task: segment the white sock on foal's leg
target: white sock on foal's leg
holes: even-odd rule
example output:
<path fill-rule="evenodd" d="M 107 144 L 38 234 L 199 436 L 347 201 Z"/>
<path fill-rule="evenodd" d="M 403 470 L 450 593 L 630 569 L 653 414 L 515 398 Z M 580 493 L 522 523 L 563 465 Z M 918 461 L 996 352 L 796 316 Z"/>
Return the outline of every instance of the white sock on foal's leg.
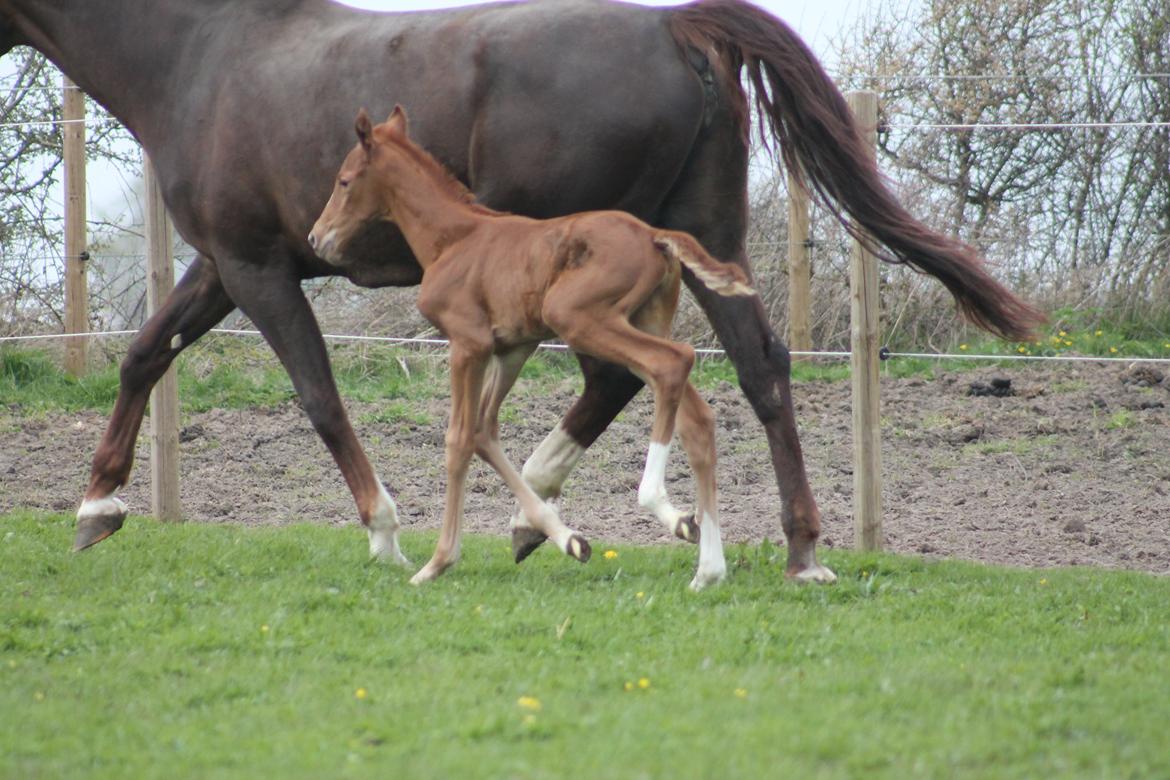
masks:
<path fill-rule="evenodd" d="M 699 552 L 699 560 L 696 574 L 690 585 L 691 590 L 698 591 L 708 586 L 721 582 L 726 576 L 726 566 L 718 521 L 716 517 L 704 511 L 700 527 Z"/>
<path fill-rule="evenodd" d="M 694 525 L 693 517 L 678 511 L 670 502 L 665 489 L 665 471 L 671 444 L 665 443 L 650 442 L 645 469 L 638 493 L 639 504 L 650 511 L 674 533 L 682 538 L 694 542 L 689 533 L 679 533 L 688 519 Z"/>

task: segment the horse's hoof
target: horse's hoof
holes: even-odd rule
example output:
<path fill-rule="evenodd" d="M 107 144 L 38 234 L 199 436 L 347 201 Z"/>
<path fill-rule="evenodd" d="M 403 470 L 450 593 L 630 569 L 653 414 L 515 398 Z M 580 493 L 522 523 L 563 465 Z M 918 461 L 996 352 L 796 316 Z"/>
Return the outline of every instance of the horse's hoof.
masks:
<path fill-rule="evenodd" d="M 530 527 L 515 527 L 512 531 L 512 549 L 515 563 L 519 564 L 547 540 L 547 536 L 538 530 Z"/>
<path fill-rule="evenodd" d="M 77 552 L 94 545 L 121 529 L 127 513 L 127 506 L 115 496 L 109 496 L 103 499 L 92 499 L 84 501 L 78 512 L 73 552 Z"/>
<path fill-rule="evenodd" d="M 693 544 L 697 544 L 700 540 L 700 525 L 696 522 L 693 513 L 680 518 L 675 528 L 675 535 L 679 538 Z"/>
<path fill-rule="evenodd" d="M 388 529 L 369 529 L 369 553 L 371 561 L 399 566 L 405 568 L 411 568 L 411 563 L 401 551 L 398 542 L 397 531 Z"/>
<path fill-rule="evenodd" d="M 591 547 L 588 541 L 583 537 L 577 534 L 573 534 L 569 539 L 566 548 L 566 553 L 577 560 L 582 563 L 588 562 L 591 556 Z"/>
<path fill-rule="evenodd" d="M 800 583 L 823 584 L 823 585 L 832 584 L 837 581 L 837 576 L 829 569 L 819 564 L 814 564 L 803 569 L 796 571 L 788 570 L 785 575 L 787 579 Z"/>
<path fill-rule="evenodd" d="M 726 569 L 706 572 L 701 571 L 697 572 L 690 584 L 690 589 L 695 592 L 699 592 L 709 586 L 721 583 L 724 579 L 726 574 Z"/>

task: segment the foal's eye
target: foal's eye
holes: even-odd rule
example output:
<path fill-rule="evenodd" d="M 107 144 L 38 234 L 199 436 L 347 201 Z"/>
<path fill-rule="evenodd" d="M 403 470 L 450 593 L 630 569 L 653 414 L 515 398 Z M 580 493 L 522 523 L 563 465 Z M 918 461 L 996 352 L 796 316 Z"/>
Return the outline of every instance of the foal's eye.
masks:
<path fill-rule="evenodd" d="M 350 180 L 346 178 L 338 178 L 338 186 L 342 188 L 346 188 L 350 185 Z"/>

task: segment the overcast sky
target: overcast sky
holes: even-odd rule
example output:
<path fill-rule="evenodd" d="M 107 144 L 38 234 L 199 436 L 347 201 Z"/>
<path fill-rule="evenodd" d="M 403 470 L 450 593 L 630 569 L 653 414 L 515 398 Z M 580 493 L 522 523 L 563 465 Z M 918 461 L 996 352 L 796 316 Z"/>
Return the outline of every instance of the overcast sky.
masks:
<path fill-rule="evenodd" d="M 761 0 L 755 0 L 755 4 L 765 8 L 784 20 L 796 29 L 823 59 L 829 55 L 829 40 L 838 34 L 840 28 L 865 11 L 871 0 Z M 456 7 L 493 0 L 344 0 L 344 4 L 375 10 L 399 11 Z M 641 5 L 667 6 L 681 4 L 676 0 L 635 0 Z"/>

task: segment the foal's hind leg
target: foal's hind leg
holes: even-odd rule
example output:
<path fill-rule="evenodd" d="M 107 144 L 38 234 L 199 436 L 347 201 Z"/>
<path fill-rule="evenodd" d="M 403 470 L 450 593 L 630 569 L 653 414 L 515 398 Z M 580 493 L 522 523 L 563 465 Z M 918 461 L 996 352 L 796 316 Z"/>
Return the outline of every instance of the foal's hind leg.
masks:
<path fill-rule="evenodd" d="M 651 510 L 675 535 L 693 542 L 698 541 L 695 519 L 676 510 L 667 497 L 665 486 L 665 469 L 679 405 L 694 358 L 694 350 L 688 345 L 676 343 L 639 330 L 622 317 L 613 316 L 596 321 L 574 317 L 566 317 L 556 322 L 555 311 L 545 313 L 550 323 L 571 347 L 608 361 L 624 365 L 650 385 L 654 392 L 655 412 L 645 469 L 638 493 L 639 504 Z"/>
<path fill-rule="evenodd" d="M 700 524 L 699 541 L 699 560 L 696 574 L 690 586 L 695 591 L 723 580 L 726 574 L 726 564 L 723 552 L 717 512 L 717 496 L 715 471 L 716 457 L 714 418 L 710 408 L 688 381 L 680 406 L 677 424 L 677 433 L 687 454 L 694 476 L 696 488 L 695 514 Z"/>
<path fill-rule="evenodd" d="M 74 551 L 94 545 L 120 529 L 127 512 L 125 505 L 114 492 L 128 480 L 134 457 L 134 447 L 151 390 L 180 352 L 198 339 L 236 307 L 224 290 L 214 266 L 199 254 L 158 310 L 147 322 L 133 341 L 121 366 L 119 394 L 105 432 L 94 456 L 89 484 L 78 512 Z"/>

